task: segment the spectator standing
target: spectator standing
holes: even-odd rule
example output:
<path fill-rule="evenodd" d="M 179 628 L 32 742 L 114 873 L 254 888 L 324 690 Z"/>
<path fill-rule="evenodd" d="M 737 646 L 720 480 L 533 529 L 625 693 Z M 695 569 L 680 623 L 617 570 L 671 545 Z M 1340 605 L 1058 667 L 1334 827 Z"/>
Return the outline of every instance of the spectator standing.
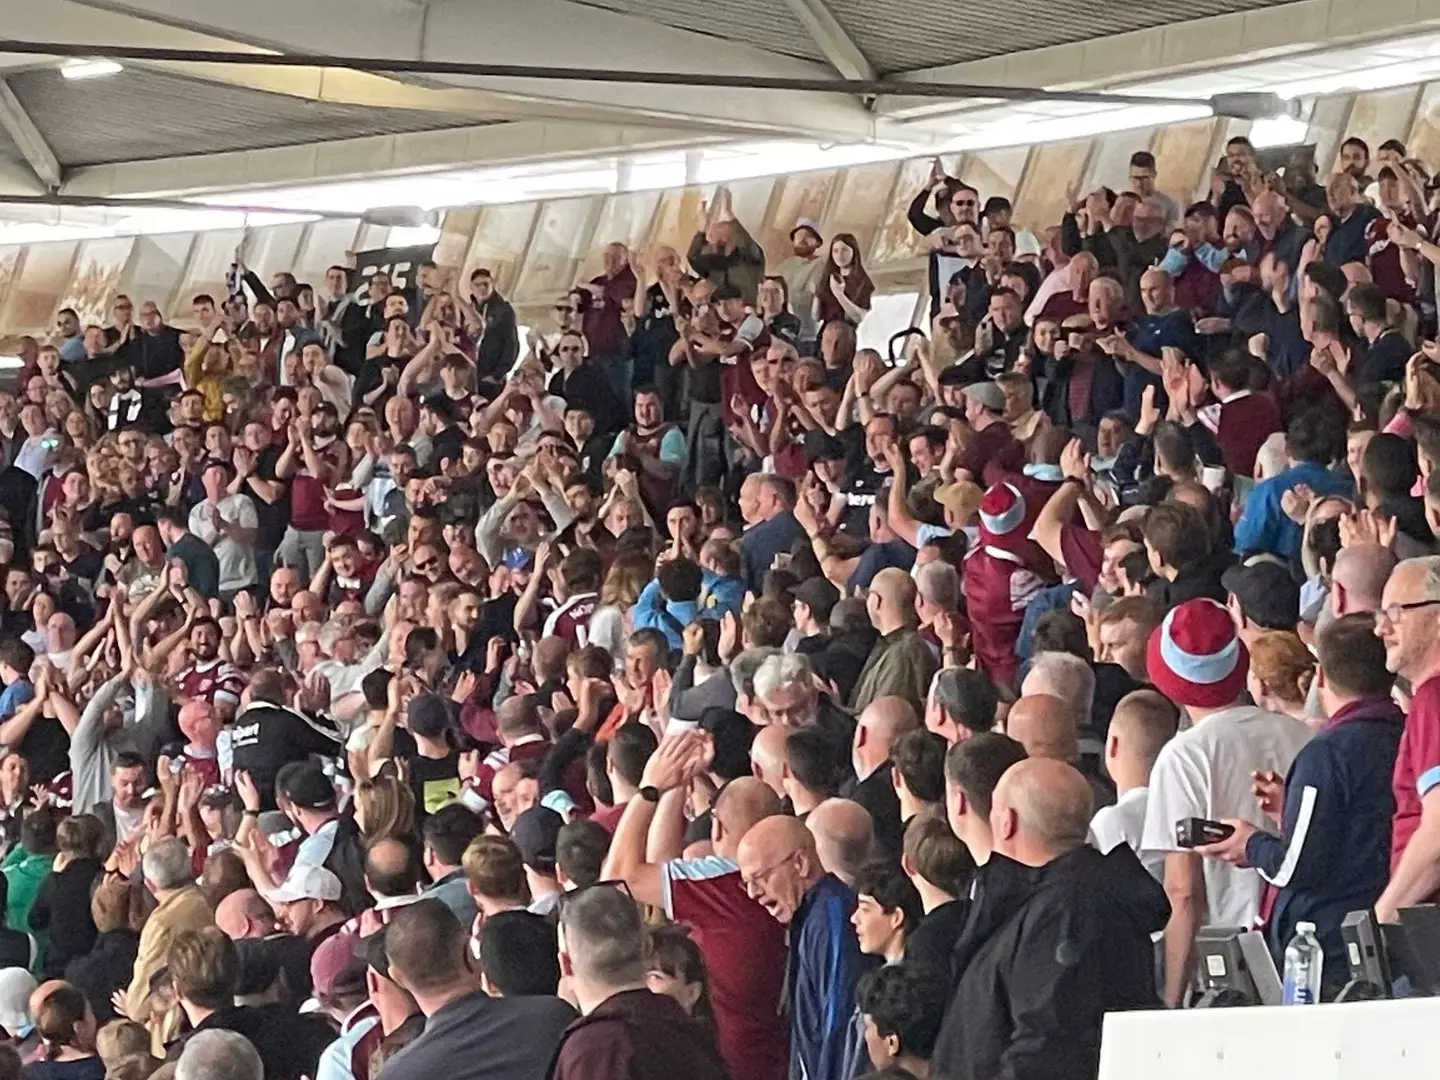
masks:
<path fill-rule="evenodd" d="M 1392 824 L 1390 880 L 1376 906 L 1377 919 L 1396 922 L 1398 909 L 1432 901 L 1440 892 L 1440 681 L 1435 678 L 1440 672 L 1440 557 L 1408 559 L 1397 565 L 1386 584 L 1376 619 L 1376 631 L 1386 648 L 1386 668 L 1411 686 L 1410 706 L 1398 752 L 1394 776 L 1395 815 Z"/>
<path fill-rule="evenodd" d="M 645 930 L 639 907 L 623 890 L 601 885 L 574 894 L 559 915 L 559 952 L 562 974 L 570 978 L 582 1016 L 565 1030 L 549 1075 L 552 1080 L 667 1080 L 677 1074 L 702 1080 L 723 1080 L 728 1075 L 701 1023 L 687 1015 L 680 1003 L 666 994 L 652 993 L 647 985 Z"/>
<path fill-rule="evenodd" d="M 1152 934 L 1164 926 L 1169 910 L 1164 892 L 1126 847 L 1103 856 L 1085 843 L 1091 812 L 1089 785 L 1077 771 L 1059 761 L 1026 761 L 1013 766 L 996 785 L 990 817 L 995 853 L 978 872 L 977 902 L 955 956 L 958 976 L 930 1063 L 936 1074 L 962 1080 L 1004 1076 L 1091 1077 L 1098 1071 L 1101 1027 L 1105 1012 L 1156 1006 Z M 1074 959 L 1061 966 L 1058 956 Z"/>
<path fill-rule="evenodd" d="M 857 981 L 869 965 L 860 950 L 851 922 L 857 901 L 854 892 L 840 880 L 822 869 L 811 832 L 794 818 L 772 817 L 760 822 L 741 840 L 736 859 L 747 890 L 777 922 L 789 928 L 790 945 L 786 971 L 789 996 L 785 1004 L 789 1012 L 791 1076 L 803 1076 L 811 1080 L 847 1080 L 845 1052 Z"/>
<path fill-rule="evenodd" d="M 1164 934 L 1164 996 L 1170 1006 L 1181 1004 L 1192 973 L 1195 936 L 1203 926 L 1251 926 L 1259 914 L 1262 884 L 1257 872 L 1210 860 L 1176 845 L 1175 823 L 1190 818 L 1243 819 L 1263 828 L 1265 823 L 1250 790 L 1254 774 L 1286 772 L 1311 733 L 1302 721 L 1241 704 L 1248 667 L 1248 653 L 1226 609 L 1212 600 L 1195 599 L 1176 607 L 1150 636 L 1148 669 L 1155 688 L 1186 711 L 1191 726 L 1169 741 L 1160 752 L 1151 774 L 1141 845 L 1142 853 L 1164 854 L 1164 887 L 1173 909 Z"/>
<path fill-rule="evenodd" d="M 1390 693 L 1394 678 L 1385 668 L 1384 646 L 1374 634 L 1375 618 L 1359 613 L 1339 619 L 1322 629 L 1317 642 L 1321 668 L 1316 683 L 1326 722 L 1298 754 L 1283 782 L 1270 773 L 1257 779 L 1256 789 L 1264 811 L 1281 826 L 1278 835 L 1244 820 L 1229 820 L 1236 831 L 1223 842 L 1200 849 L 1202 854 L 1257 867 L 1265 880 L 1278 891 L 1265 934 L 1278 966 L 1299 921 L 1313 922 L 1326 956 L 1323 995 L 1329 999 L 1343 987 L 1349 971 L 1340 925 L 1349 912 L 1373 907 L 1388 879 L 1388 848 L 1375 842 L 1388 833 L 1395 802 L 1391 786 L 1404 720 Z"/>
<path fill-rule="evenodd" d="M 377 1080 L 425 1080 L 441 1074 L 463 1080 L 545 1080 L 564 1031 L 576 1014 L 568 1005 L 554 997 L 492 997 L 481 989 L 465 955 L 469 944 L 465 928 L 441 902 L 425 898 L 399 911 L 385 928 L 385 949 L 390 979 L 412 995 L 427 1019 L 423 1034 L 384 1067 Z"/>

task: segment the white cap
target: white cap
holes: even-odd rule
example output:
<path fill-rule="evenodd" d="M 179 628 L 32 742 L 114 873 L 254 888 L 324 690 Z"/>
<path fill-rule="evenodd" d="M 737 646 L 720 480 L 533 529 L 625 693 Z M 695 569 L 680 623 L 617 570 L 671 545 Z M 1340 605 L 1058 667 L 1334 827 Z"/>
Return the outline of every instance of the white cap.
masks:
<path fill-rule="evenodd" d="M 322 866 L 312 865 L 300 865 L 293 868 L 283 883 L 267 897 L 273 903 L 290 903 L 307 899 L 334 902 L 339 900 L 342 892 L 341 882 L 335 874 Z"/>
<path fill-rule="evenodd" d="M 1297 933 L 1314 933 L 1316 930 L 1316 925 L 1312 922 L 1301 921 L 1296 923 L 1296 929 Z"/>

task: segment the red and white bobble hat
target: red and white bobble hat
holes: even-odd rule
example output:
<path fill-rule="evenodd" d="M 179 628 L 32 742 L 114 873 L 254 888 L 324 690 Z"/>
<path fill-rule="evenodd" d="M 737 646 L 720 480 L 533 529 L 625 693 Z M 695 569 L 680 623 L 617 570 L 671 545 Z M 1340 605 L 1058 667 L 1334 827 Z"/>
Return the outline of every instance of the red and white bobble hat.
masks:
<path fill-rule="evenodd" d="M 1147 666 L 1150 679 L 1157 689 L 1178 705 L 1214 708 L 1230 705 L 1238 699 L 1245 686 L 1249 663 L 1248 650 L 1238 637 L 1230 614 L 1224 606 L 1209 598 L 1197 598 L 1182 603 L 1168 613 L 1160 625 L 1153 630 L 1147 645 Z"/>
<path fill-rule="evenodd" d="M 1012 549 L 1027 540 L 1028 532 L 1025 528 L 1028 510 L 1025 499 L 1018 489 L 1009 483 L 996 483 L 986 491 L 979 504 L 979 530 L 981 543 L 1003 549 Z"/>

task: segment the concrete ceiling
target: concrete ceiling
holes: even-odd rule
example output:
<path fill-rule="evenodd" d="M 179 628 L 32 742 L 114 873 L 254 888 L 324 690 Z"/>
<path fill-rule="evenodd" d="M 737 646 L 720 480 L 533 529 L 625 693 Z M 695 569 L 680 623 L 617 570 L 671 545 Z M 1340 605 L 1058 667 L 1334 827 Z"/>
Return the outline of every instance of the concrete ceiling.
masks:
<path fill-rule="evenodd" d="M 721 6 L 706 0 L 302 0 L 0 0 L 7 37 L 17 40 L 367 56 L 396 59 L 748 74 L 758 77 L 881 78 L 894 82 L 897 94 L 868 100 L 837 94 L 499 79 L 391 77 L 335 69 L 127 62 L 122 74 L 80 83 L 61 79 L 56 58 L 0 55 L 0 190 L 81 194 L 179 194 L 354 177 L 376 173 L 633 153 L 730 139 L 799 138 L 831 143 L 882 142 L 924 150 L 948 131 L 936 118 L 972 103 L 924 101 L 902 94 L 905 80 L 1077 88 L 1105 87 L 1440 26 L 1440 0 L 1150 0 L 1143 4 L 1105 0 L 973 0 L 962 6 L 941 0 L 733 0 Z"/>

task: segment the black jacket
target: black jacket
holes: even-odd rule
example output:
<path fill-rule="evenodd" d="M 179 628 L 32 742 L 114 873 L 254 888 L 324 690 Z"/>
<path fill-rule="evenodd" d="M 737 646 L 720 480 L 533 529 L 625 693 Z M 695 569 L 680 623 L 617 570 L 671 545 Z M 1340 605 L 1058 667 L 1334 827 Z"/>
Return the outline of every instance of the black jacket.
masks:
<path fill-rule="evenodd" d="M 313 718 L 295 710 L 264 701 L 253 701 L 239 711 L 235 719 L 232 736 L 234 769 L 249 771 L 260 796 L 262 810 L 276 809 L 274 783 L 279 770 L 288 762 L 305 760 L 314 754 L 337 757 L 342 753 L 343 735 L 325 720 Z"/>
<path fill-rule="evenodd" d="M 888 859 L 899 859 L 903 839 L 904 827 L 900 819 L 900 804 L 893 785 L 892 764 L 887 760 L 865 779 L 854 784 L 848 797 L 863 807 L 871 817 L 877 851 Z"/>
<path fill-rule="evenodd" d="M 129 986 L 138 952 L 139 934 L 126 928 L 99 934 L 88 954 L 72 961 L 65 970 L 65 979 L 84 993 L 98 1022 L 102 1025 L 116 1016 L 111 999 L 115 991 Z"/>
<path fill-rule="evenodd" d="M 492 292 L 483 305 L 470 300 L 472 307 L 485 318 L 485 330 L 477 349 L 477 374 L 482 379 L 495 381 L 503 380 L 519 355 L 518 326 L 513 306 L 496 292 Z"/>
<path fill-rule="evenodd" d="M 194 1030 L 168 1047 L 167 1061 L 177 1061 L 188 1038 L 202 1030 L 226 1030 L 242 1035 L 256 1047 L 264 1067 L 265 1080 L 298 1080 L 302 1077 L 313 1077 L 321 1054 L 335 1039 L 335 1029 L 318 1015 L 301 1015 L 284 1005 L 271 1004 L 259 1006 L 232 1006 L 213 1013 L 198 1024 Z"/>
<path fill-rule="evenodd" d="M 956 948 L 957 980 L 931 1061 L 932 1074 L 955 1080 L 1093 1080 L 1098 1071 L 1102 1021 L 1107 1011 L 1158 1007 L 1152 934 L 1164 928 L 1171 912 L 1162 887 L 1143 868 L 1132 851 L 1123 845 L 1106 855 L 1083 846 L 1035 869 L 996 854 L 977 873 L 976 896 L 966 928 Z"/>
<path fill-rule="evenodd" d="M 47 977 L 60 979 L 71 961 L 87 955 L 96 942 L 97 930 L 91 915 L 91 895 L 96 879 L 101 874 L 101 864 L 98 858 L 81 858 L 71 862 L 61 871 L 50 874 L 42 880 L 29 914 L 30 929 L 40 934 L 48 933 L 49 939 L 42 965 L 42 972 Z"/>

